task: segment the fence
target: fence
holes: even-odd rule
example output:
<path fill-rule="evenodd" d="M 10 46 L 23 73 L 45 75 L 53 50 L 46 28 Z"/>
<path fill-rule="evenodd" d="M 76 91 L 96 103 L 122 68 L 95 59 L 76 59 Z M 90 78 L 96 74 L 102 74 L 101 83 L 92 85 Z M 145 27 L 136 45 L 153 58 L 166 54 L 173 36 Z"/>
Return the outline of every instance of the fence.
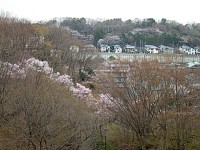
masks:
<path fill-rule="evenodd" d="M 140 53 L 136 54 L 124 53 L 100 53 L 100 54 L 103 58 L 107 60 L 110 56 L 114 56 L 117 59 L 128 61 L 132 61 L 139 60 L 148 59 L 153 60 L 155 59 L 159 61 L 160 62 L 171 62 L 182 63 L 194 61 L 200 62 L 200 56 L 196 55 L 191 55 L 175 54 L 150 54 Z"/>

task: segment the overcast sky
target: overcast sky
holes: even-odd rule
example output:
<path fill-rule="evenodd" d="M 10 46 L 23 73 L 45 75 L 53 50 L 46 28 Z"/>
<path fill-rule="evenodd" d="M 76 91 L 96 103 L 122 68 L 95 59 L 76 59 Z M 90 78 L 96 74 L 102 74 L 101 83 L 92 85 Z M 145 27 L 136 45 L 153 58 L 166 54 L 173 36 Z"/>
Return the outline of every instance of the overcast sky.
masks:
<path fill-rule="evenodd" d="M 122 18 L 122 20 L 139 18 L 140 19 L 149 18 L 153 18 L 159 21 L 161 18 L 165 18 L 169 20 L 174 20 L 183 24 L 195 22 L 200 24 L 200 9 L 199 0 L 0 0 L 0 10 L 6 12 L 10 12 L 12 16 L 20 18 L 24 18 L 28 19 L 32 21 L 49 20 L 56 17 L 78 17 L 78 18 L 82 17 L 95 19 L 98 18 L 108 19 L 115 18 Z"/>

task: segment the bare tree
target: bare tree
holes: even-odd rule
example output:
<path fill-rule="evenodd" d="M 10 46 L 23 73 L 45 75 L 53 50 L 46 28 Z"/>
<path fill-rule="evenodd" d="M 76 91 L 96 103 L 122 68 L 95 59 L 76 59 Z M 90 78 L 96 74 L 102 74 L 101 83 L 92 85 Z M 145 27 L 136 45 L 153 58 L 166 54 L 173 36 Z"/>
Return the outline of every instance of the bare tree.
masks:
<path fill-rule="evenodd" d="M 190 111 L 191 107 L 187 105 L 191 98 L 191 94 L 192 90 L 187 87 L 186 76 L 189 73 L 184 69 L 175 68 L 171 67 L 166 69 L 156 61 L 145 61 L 126 63 L 122 62 L 112 63 L 110 71 L 99 74 L 100 81 L 103 85 L 103 92 L 108 94 L 107 98 L 112 102 L 112 105 L 108 105 L 105 109 L 111 113 L 115 119 L 117 123 L 128 129 L 134 134 L 142 149 L 147 149 L 148 147 L 161 148 L 165 149 L 171 146 L 180 149 L 187 147 L 186 139 L 191 138 L 191 133 L 188 127 L 192 124 L 186 119 L 191 115 Z M 169 141 L 173 138 L 173 142 Z"/>
<path fill-rule="evenodd" d="M 80 101 L 70 92 L 68 88 L 53 81 L 41 72 L 28 70 L 23 78 L 19 77 L 12 72 L 19 73 L 16 67 L 20 69 L 21 65 L 13 63 L 22 62 L 24 59 L 45 48 L 43 41 L 40 41 L 41 36 L 46 34 L 45 32 L 40 34 L 36 32 L 40 29 L 28 22 L 15 19 L 4 18 L 0 18 L 0 63 L 0 140 L 0 147 L 4 149 L 80 149 L 86 147 L 91 150 L 95 145 L 96 128 L 95 127 L 95 118 L 91 110 L 84 101 Z"/>
<path fill-rule="evenodd" d="M 3 143 L 10 142 L 9 146 L 13 149 L 18 143 L 19 149 L 75 149 L 79 149 L 88 142 L 92 145 L 87 145 L 88 148 L 95 147 L 93 138 L 95 137 L 95 118 L 90 110 L 84 101 L 79 101 L 69 92 L 67 88 L 63 86 L 53 82 L 49 79 L 45 77 L 42 73 L 37 73 L 31 71 L 25 80 L 23 80 L 17 84 L 12 86 L 10 90 L 13 94 L 9 96 L 10 101 L 7 106 L 7 118 L 3 128 L 10 136 L 1 141 Z"/>

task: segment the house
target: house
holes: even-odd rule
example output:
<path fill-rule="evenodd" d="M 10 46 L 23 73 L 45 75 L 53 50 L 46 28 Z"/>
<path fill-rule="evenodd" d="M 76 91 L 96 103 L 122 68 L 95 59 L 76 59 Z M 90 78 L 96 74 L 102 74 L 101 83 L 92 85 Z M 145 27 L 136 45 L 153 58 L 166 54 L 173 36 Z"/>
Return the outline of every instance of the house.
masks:
<path fill-rule="evenodd" d="M 199 56 L 200 52 L 200 47 L 198 46 L 194 48 L 196 50 L 196 54 L 198 54 Z"/>
<path fill-rule="evenodd" d="M 138 52 L 135 46 L 129 45 L 125 45 L 124 50 L 125 48 L 125 52 L 130 53 L 137 53 Z"/>
<path fill-rule="evenodd" d="M 148 53 L 152 53 L 155 54 L 159 53 L 158 49 L 159 48 L 153 45 L 145 45 L 145 49 Z"/>
<path fill-rule="evenodd" d="M 107 46 L 105 45 L 101 45 L 100 48 L 100 52 L 106 52 L 107 48 Z"/>
<path fill-rule="evenodd" d="M 115 45 L 114 48 L 115 53 L 122 53 L 122 49 L 120 45 Z"/>
<path fill-rule="evenodd" d="M 174 48 L 172 47 L 161 45 L 158 47 L 161 52 L 166 53 L 173 53 L 174 52 Z"/>
<path fill-rule="evenodd" d="M 110 52 L 110 46 L 102 44 L 101 46 L 100 44 L 100 51 L 103 52 Z"/>
<path fill-rule="evenodd" d="M 180 53 L 187 54 L 196 54 L 196 50 L 195 49 L 188 46 L 183 45 L 183 47 L 182 45 L 179 49 Z"/>

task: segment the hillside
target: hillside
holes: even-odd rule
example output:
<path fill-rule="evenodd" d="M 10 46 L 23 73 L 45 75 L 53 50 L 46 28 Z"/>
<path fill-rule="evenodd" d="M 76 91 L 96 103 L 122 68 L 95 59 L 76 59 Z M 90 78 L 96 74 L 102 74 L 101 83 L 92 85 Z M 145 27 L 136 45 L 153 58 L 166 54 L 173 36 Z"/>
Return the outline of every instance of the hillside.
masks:
<path fill-rule="evenodd" d="M 96 45 L 98 40 L 108 36 L 119 36 L 121 39 L 121 43 L 122 45 L 126 44 L 130 44 L 138 46 L 141 46 L 141 44 L 150 44 L 158 46 L 158 45 L 162 44 L 164 45 L 176 47 L 184 44 L 193 47 L 197 47 L 200 43 L 200 24 L 188 24 L 184 25 L 179 23 L 175 21 L 171 21 L 164 18 L 159 21 L 154 20 L 153 18 L 149 18 L 141 20 L 138 19 L 122 21 L 122 19 L 118 18 L 106 20 L 101 20 L 101 21 L 89 19 L 81 18 L 64 18 L 52 20 L 47 23 L 52 24 L 57 23 L 63 27 L 67 27 L 71 30 L 77 32 L 81 34 L 83 38 L 81 39 L 87 40 L 95 45 Z"/>

